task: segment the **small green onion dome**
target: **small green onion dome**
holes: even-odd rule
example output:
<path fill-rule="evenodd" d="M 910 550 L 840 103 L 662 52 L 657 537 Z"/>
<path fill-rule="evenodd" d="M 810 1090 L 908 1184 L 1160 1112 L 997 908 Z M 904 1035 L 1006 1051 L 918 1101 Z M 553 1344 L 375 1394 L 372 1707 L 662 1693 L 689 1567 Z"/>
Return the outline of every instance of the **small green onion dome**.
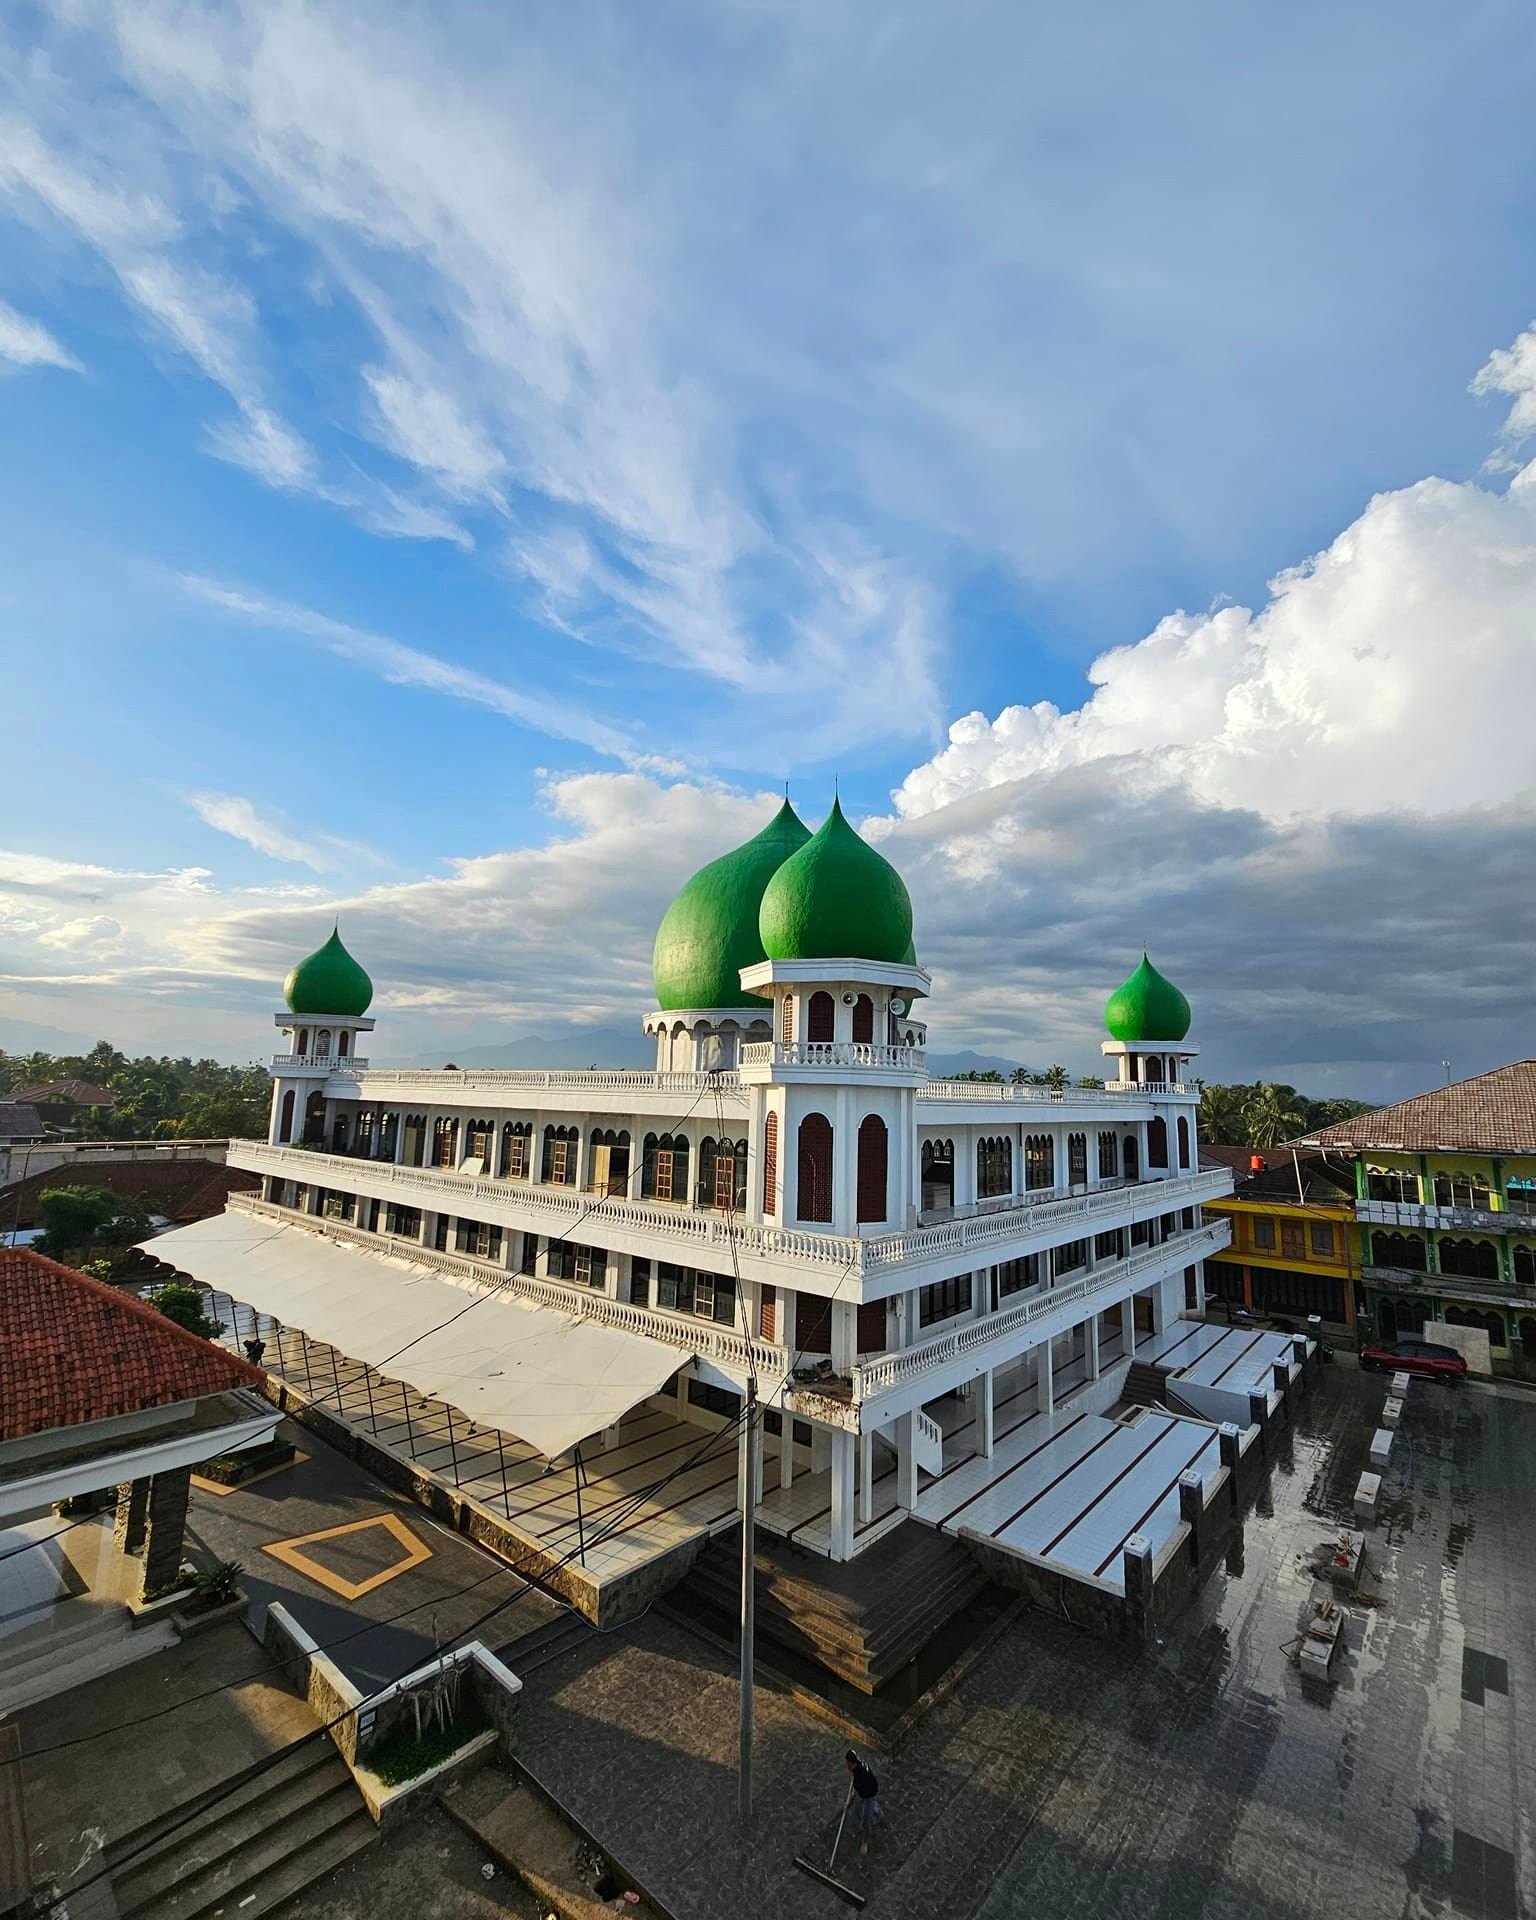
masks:
<path fill-rule="evenodd" d="M 331 936 L 320 948 L 297 964 L 288 974 L 283 989 L 285 1002 L 292 1013 L 309 1017 L 323 1015 L 358 1017 L 366 1013 L 374 991 L 370 978 L 341 942 L 338 929 L 334 928 Z"/>
<path fill-rule="evenodd" d="M 739 971 L 766 958 L 758 931 L 758 912 L 765 888 L 779 866 L 810 840 L 810 833 L 787 799 L 771 822 L 748 842 L 697 871 L 671 903 L 658 929 L 653 952 L 653 981 L 660 1010 L 747 1007 L 764 1016 L 768 1012 L 762 999 L 742 991 Z"/>
<path fill-rule="evenodd" d="M 763 949 L 769 959 L 792 960 L 850 957 L 899 964 L 906 960 L 913 938 L 912 909 L 906 887 L 896 870 L 847 823 L 837 800 L 818 832 L 773 875 L 763 895 L 758 925 Z"/>
<path fill-rule="evenodd" d="M 1105 1009 L 1105 1025 L 1113 1038 L 1127 1045 L 1179 1042 L 1186 1037 L 1191 1021 L 1191 1009 L 1183 993 L 1153 967 L 1145 951 L 1140 963 L 1128 980 L 1110 996 Z"/>

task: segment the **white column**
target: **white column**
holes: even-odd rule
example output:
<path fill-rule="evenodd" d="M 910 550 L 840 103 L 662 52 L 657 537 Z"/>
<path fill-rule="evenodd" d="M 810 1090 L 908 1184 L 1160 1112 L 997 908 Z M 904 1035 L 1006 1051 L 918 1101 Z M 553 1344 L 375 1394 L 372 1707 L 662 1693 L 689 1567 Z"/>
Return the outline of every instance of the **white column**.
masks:
<path fill-rule="evenodd" d="M 1037 1351 L 1037 1403 L 1039 1412 L 1048 1416 L 1054 1412 L 1054 1375 L 1053 1342 L 1047 1340 Z"/>
<path fill-rule="evenodd" d="M 853 1093 L 851 1087 L 838 1087 L 832 1099 L 830 1116 L 834 1128 L 833 1169 L 832 1230 L 839 1235 L 852 1235 L 857 1233 L 856 1178 L 856 1121 L 854 1116 Z"/>
<path fill-rule="evenodd" d="M 867 1525 L 873 1519 L 873 1433 L 865 1431 L 858 1436 L 859 1463 L 858 1516 L 860 1522 Z"/>
<path fill-rule="evenodd" d="M 794 1476 L 794 1456 L 793 1418 L 787 1408 L 781 1411 L 782 1427 L 780 1441 L 780 1486 L 787 1491 L 792 1487 Z"/>
<path fill-rule="evenodd" d="M 895 1430 L 897 1453 L 897 1484 L 896 1497 L 898 1506 L 907 1511 L 913 1510 L 916 1506 L 918 1491 L 917 1468 L 915 1454 L 915 1413 L 910 1412 L 897 1419 Z"/>
<path fill-rule="evenodd" d="M 1134 1296 L 1128 1296 L 1121 1304 L 1122 1327 L 1124 1351 L 1127 1356 L 1134 1357 L 1136 1345 L 1136 1337 L 1134 1303 Z"/>
<path fill-rule="evenodd" d="M 1099 1316 L 1094 1312 L 1084 1324 L 1085 1356 L 1086 1380 L 1095 1382 L 1100 1376 L 1099 1337 Z"/>
<path fill-rule="evenodd" d="M 842 1429 L 831 1433 L 831 1557 L 835 1560 L 848 1560 L 851 1556 L 854 1536 L 855 1454 L 854 1435 Z"/>
<path fill-rule="evenodd" d="M 976 1377 L 973 1390 L 976 1409 L 976 1421 L 979 1454 L 984 1458 L 993 1458 L 995 1440 L 994 1419 L 994 1374 L 989 1370 Z"/>

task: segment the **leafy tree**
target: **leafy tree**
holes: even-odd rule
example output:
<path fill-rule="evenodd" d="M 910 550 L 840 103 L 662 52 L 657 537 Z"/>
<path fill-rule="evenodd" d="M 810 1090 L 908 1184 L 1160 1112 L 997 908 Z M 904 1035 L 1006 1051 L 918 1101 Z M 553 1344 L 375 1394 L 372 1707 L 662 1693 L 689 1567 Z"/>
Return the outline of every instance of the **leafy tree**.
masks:
<path fill-rule="evenodd" d="M 97 1244 L 101 1235 L 118 1216 L 119 1197 L 107 1188 L 72 1186 L 46 1190 L 38 1198 L 38 1213 L 44 1230 L 34 1243 L 36 1250 L 56 1259 L 87 1252 Z"/>
<path fill-rule="evenodd" d="M 196 1288 L 179 1282 L 172 1282 L 147 1296 L 148 1303 L 178 1325 L 210 1339 L 218 1332 L 218 1324 L 204 1314 L 202 1306 L 203 1297 Z"/>
<path fill-rule="evenodd" d="M 1084 1089 L 1103 1089 L 1105 1085 L 1103 1077 L 1085 1076 L 1075 1082 L 1076 1087 Z"/>
<path fill-rule="evenodd" d="M 1041 1083 L 1058 1092 L 1065 1090 L 1070 1084 L 1070 1076 L 1067 1068 L 1058 1064 L 1053 1064 L 1045 1070 Z"/>

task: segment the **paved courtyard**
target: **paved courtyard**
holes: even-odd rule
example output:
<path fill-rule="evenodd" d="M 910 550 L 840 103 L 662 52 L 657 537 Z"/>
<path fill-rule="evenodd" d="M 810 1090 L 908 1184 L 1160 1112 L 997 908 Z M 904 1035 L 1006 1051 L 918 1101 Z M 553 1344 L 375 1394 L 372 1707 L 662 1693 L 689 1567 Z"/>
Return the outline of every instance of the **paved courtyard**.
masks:
<path fill-rule="evenodd" d="M 1348 1517 L 1385 1387 L 1344 1360 L 1321 1373 L 1246 1523 L 1243 1542 L 1164 1643 L 1140 1658 L 1039 1613 L 1022 1615 L 895 1753 L 874 1755 L 889 1823 L 865 1870 L 848 1851 L 841 1860 L 877 1915 L 953 1920 L 1035 1914 L 1133 1920 L 1405 1920 L 1451 1911 L 1502 1917 L 1534 1913 L 1536 1761 L 1519 1740 L 1536 1700 L 1536 1397 L 1514 1387 L 1413 1388 L 1364 1587 L 1380 1599 L 1356 1612 L 1335 1688 L 1304 1682 L 1286 1656 L 1313 1584 L 1307 1561 Z M 844 1784 L 839 1736 L 780 1692 L 758 1689 L 758 1838 L 743 1847 L 734 1829 L 736 1694 L 728 1663 L 655 1613 L 632 1630 L 555 1659 L 528 1677 L 520 1748 L 527 1763 L 681 1920 L 761 1913 L 818 1920 L 847 1910 L 791 1867 L 798 1849 L 828 1851 Z"/>

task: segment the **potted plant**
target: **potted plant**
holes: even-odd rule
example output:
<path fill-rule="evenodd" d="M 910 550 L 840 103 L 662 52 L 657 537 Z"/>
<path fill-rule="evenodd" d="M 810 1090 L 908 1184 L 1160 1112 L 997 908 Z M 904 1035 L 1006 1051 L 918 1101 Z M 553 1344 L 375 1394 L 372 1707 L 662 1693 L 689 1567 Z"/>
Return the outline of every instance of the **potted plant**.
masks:
<path fill-rule="evenodd" d="M 220 1560 L 207 1567 L 196 1570 L 185 1583 L 190 1590 L 188 1599 L 173 1615 L 178 1632 L 184 1637 L 239 1615 L 247 1605 L 247 1597 L 238 1584 L 244 1568 L 234 1560 Z"/>

